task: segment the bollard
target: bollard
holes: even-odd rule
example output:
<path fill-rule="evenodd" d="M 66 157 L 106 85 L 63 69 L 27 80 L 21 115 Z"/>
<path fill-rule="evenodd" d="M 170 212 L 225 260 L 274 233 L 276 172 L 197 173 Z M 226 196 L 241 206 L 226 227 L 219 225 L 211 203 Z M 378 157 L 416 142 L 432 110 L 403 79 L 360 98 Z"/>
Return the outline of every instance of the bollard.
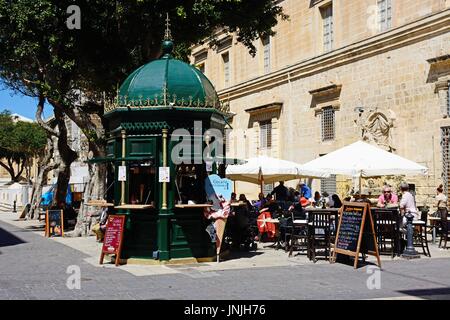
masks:
<path fill-rule="evenodd" d="M 413 220 L 414 216 L 409 212 L 404 216 L 407 218 L 407 246 L 404 251 L 402 255 L 403 258 L 408 259 L 413 259 L 420 258 L 420 256 L 413 246 L 413 232 L 414 234 Z"/>
<path fill-rule="evenodd" d="M 16 207 L 16 200 L 14 200 L 13 203 L 13 213 L 16 213 L 17 212 Z"/>

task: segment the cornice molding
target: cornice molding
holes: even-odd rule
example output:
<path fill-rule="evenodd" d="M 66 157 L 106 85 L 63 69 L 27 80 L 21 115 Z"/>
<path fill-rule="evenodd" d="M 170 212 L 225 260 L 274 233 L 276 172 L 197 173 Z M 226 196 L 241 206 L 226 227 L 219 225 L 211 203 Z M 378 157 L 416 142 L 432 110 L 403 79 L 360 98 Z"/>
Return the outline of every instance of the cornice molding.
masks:
<path fill-rule="evenodd" d="M 368 58 L 372 56 L 386 52 L 418 42 L 424 39 L 439 35 L 450 31 L 450 25 L 448 22 L 450 18 L 450 8 L 438 13 L 390 30 L 372 37 L 332 51 L 331 52 L 308 59 L 269 74 L 246 81 L 229 88 L 223 89 L 218 92 L 220 99 L 233 100 L 262 90 L 266 90 L 279 85 L 301 78 L 322 72 L 328 69 L 334 68 Z"/>

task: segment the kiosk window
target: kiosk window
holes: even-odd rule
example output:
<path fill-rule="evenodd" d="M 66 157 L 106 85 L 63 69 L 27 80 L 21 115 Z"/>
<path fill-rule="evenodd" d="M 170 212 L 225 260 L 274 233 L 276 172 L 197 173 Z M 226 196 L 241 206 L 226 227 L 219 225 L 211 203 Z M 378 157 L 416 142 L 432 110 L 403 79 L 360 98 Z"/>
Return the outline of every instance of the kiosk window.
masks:
<path fill-rule="evenodd" d="M 146 164 L 130 164 L 129 175 L 129 204 L 152 204 L 154 201 L 154 195 L 155 191 L 154 189 L 156 176 L 156 172 L 155 167 L 149 166 L 144 165 Z"/>
<path fill-rule="evenodd" d="M 204 181 L 207 175 L 206 170 L 205 164 L 191 165 L 187 165 L 183 164 L 177 166 L 176 169 L 177 174 L 176 179 L 177 194 L 176 198 L 177 202 L 181 202 L 183 204 L 187 204 L 190 200 L 196 204 L 202 204 L 206 203 L 206 196 L 204 186 Z"/>

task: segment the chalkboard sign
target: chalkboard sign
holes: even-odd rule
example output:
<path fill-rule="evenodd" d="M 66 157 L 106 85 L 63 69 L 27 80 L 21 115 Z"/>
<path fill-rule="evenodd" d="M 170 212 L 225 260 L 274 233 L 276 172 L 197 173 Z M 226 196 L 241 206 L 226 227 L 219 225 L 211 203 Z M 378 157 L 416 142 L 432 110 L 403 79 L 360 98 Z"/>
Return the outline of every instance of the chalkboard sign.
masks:
<path fill-rule="evenodd" d="M 124 215 L 110 215 L 108 218 L 107 223 L 101 255 L 100 259 L 100 263 L 102 265 L 105 254 L 116 254 L 115 265 L 117 266 L 119 265 L 121 248 L 122 246 L 123 236 L 125 217 Z"/>
<path fill-rule="evenodd" d="M 344 203 L 340 210 L 340 215 L 333 255 L 333 261 L 336 261 L 336 254 L 342 254 L 354 257 L 355 258 L 354 267 L 357 268 L 359 253 L 369 254 L 377 257 L 379 268 L 381 264 L 376 241 L 376 237 L 374 229 L 374 225 L 369 204 L 363 203 L 344 202 Z"/>
<path fill-rule="evenodd" d="M 63 210 L 48 210 L 46 211 L 46 215 L 45 236 L 48 237 L 53 237 L 64 236 L 64 225 Z"/>

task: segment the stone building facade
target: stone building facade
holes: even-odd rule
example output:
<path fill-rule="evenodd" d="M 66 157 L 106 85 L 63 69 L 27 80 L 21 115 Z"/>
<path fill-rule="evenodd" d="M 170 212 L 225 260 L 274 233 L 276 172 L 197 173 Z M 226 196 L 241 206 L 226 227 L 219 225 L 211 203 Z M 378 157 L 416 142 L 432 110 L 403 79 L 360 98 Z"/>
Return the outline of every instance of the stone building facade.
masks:
<path fill-rule="evenodd" d="M 449 157 L 450 116 L 449 97 L 450 65 L 450 0 L 360 0 L 356 1 L 338 0 L 285 0 L 278 2 L 290 18 L 277 23 L 275 36 L 253 42 L 258 50 L 253 58 L 242 44 L 237 43 L 235 34 L 219 33 L 220 44 L 212 48 L 205 44 L 192 48 L 191 62 L 203 71 L 216 87 L 222 101 L 229 102 L 231 111 L 235 114 L 231 124 L 233 129 L 228 138 L 228 156 L 246 158 L 263 154 L 301 163 L 306 162 L 358 140 L 363 139 L 428 167 L 429 176 L 407 180 L 415 186 L 418 204 L 431 203 L 437 186 L 442 182 L 449 193 L 450 168 Z M 325 189 L 345 195 L 350 191 L 351 183 L 343 176 L 323 181 L 313 181 L 313 189 Z M 400 178 L 367 179 L 364 183 L 366 190 L 377 192 L 384 181 L 396 185 Z M 236 190 L 254 198 L 259 190 L 257 186 L 239 183 Z"/>

